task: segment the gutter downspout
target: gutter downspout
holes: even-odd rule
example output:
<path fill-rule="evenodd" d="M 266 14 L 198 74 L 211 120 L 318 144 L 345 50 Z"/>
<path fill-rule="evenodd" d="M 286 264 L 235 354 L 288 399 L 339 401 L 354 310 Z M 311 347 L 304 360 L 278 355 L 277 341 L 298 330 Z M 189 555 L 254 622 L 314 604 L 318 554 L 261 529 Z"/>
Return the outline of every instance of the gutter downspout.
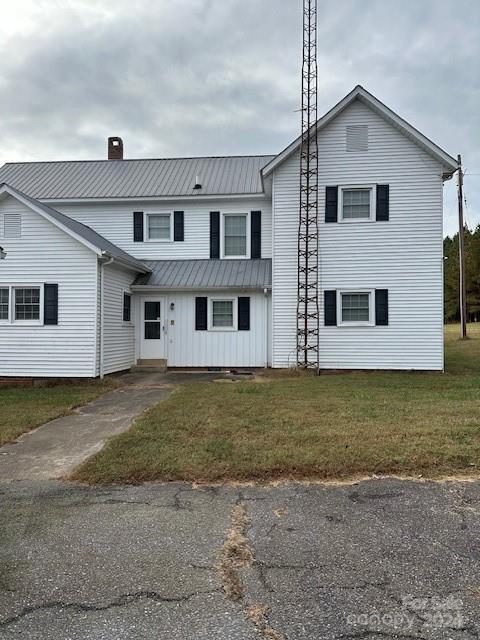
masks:
<path fill-rule="evenodd" d="M 100 353 L 99 368 L 99 375 L 100 379 L 104 379 L 104 266 L 111 264 L 114 260 L 113 256 L 106 259 L 100 259 L 100 320 L 99 318 L 100 326 L 100 342 L 99 349 Z"/>
<path fill-rule="evenodd" d="M 268 362 L 269 340 L 269 293 L 267 288 L 264 288 L 263 292 L 265 301 L 265 320 L 266 318 L 265 325 L 265 361 L 264 368 L 268 368 Z"/>

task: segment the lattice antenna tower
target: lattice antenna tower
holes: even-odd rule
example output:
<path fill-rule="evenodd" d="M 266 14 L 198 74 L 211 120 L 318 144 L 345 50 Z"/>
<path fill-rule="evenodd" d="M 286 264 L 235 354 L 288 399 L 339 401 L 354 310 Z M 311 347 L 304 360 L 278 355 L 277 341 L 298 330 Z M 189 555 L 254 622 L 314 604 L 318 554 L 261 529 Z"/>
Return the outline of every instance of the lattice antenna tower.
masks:
<path fill-rule="evenodd" d="M 303 0 L 303 49 L 302 82 L 301 135 L 300 170 L 300 193 L 298 239 L 298 284 L 297 307 L 297 365 L 303 368 L 319 369 L 319 302 L 318 298 L 319 276 L 318 253 L 318 145 L 316 128 L 317 110 L 317 0 Z"/>

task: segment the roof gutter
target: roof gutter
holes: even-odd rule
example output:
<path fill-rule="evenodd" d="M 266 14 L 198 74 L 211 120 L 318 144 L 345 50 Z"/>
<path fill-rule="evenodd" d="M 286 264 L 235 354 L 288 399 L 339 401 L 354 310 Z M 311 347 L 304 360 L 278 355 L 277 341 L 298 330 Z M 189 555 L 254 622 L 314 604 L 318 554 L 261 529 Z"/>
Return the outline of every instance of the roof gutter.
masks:
<path fill-rule="evenodd" d="M 224 290 L 233 291 L 258 291 L 271 290 L 272 286 L 271 284 L 265 285 L 266 284 L 245 286 L 234 286 L 226 284 L 219 286 L 211 286 L 173 287 L 167 285 L 163 285 L 131 285 L 131 290 L 138 292 L 153 291 L 157 292 L 162 291 L 175 292 L 182 293 L 215 291 L 216 290 L 220 291 Z"/>
<path fill-rule="evenodd" d="M 111 259 L 111 263 L 114 261 L 122 265 L 127 266 L 132 269 L 140 273 L 149 273 L 153 270 L 146 265 L 140 262 L 136 263 L 131 262 L 126 259 L 117 256 L 113 256 L 110 252 L 102 251 L 101 255 Z M 138 265 L 142 265 L 141 267 Z"/>
<path fill-rule="evenodd" d="M 125 196 L 121 197 L 67 198 L 63 197 L 55 198 L 37 198 L 38 201 L 45 204 L 76 204 L 115 203 L 120 203 L 124 202 L 128 203 L 135 202 L 155 202 L 160 201 L 164 202 L 173 201 L 188 201 L 199 200 L 203 201 L 232 199 L 233 200 L 244 200 L 262 198 L 267 197 L 264 191 L 241 194 L 215 194 L 189 195 L 147 196 Z"/>

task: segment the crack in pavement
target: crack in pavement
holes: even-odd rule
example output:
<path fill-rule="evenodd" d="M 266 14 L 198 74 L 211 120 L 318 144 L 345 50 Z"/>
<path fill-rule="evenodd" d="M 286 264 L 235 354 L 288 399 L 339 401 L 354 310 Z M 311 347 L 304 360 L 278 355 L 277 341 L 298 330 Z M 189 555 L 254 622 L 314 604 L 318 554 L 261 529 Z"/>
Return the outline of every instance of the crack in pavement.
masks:
<path fill-rule="evenodd" d="M 244 612 L 246 619 L 250 621 L 258 632 L 265 638 L 269 640 L 287 640 L 285 636 L 272 628 L 269 624 L 267 615 L 268 607 L 261 603 L 254 603 L 247 606 L 244 588 L 240 575 L 241 570 L 255 565 L 254 556 L 247 535 L 250 522 L 245 504 L 241 501 L 242 495 L 240 491 L 231 513 L 231 527 L 227 530 L 224 543 L 219 555 L 218 571 L 226 597 L 240 604 Z"/>
<path fill-rule="evenodd" d="M 0 630 L 14 624 L 23 618 L 38 611 L 57 609 L 68 609 L 77 612 L 97 612 L 125 606 L 143 599 L 152 600 L 158 603 L 171 603 L 186 602 L 197 596 L 213 593 L 220 593 L 220 588 L 194 592 L 183 596 L 172 597 L 164 596 L 154 591 L 141 591 L 122 595 L 105 605 L 91 605 L 83 603 L 56 601 L 44 603 L 38 605 L 26 607 L 19 613 L 0 622 Z"/>

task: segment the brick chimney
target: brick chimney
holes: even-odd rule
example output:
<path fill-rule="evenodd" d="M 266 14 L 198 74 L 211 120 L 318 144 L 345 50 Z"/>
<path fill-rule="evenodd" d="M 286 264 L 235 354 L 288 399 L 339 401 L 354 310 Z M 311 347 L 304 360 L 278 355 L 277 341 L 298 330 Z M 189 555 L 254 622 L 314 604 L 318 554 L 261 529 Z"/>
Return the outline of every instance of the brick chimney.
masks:
<path fill-rule="evenodd" d="M 119 137 L 108 137 L 108 160 L 123 160 L 123 140 Z"/>

